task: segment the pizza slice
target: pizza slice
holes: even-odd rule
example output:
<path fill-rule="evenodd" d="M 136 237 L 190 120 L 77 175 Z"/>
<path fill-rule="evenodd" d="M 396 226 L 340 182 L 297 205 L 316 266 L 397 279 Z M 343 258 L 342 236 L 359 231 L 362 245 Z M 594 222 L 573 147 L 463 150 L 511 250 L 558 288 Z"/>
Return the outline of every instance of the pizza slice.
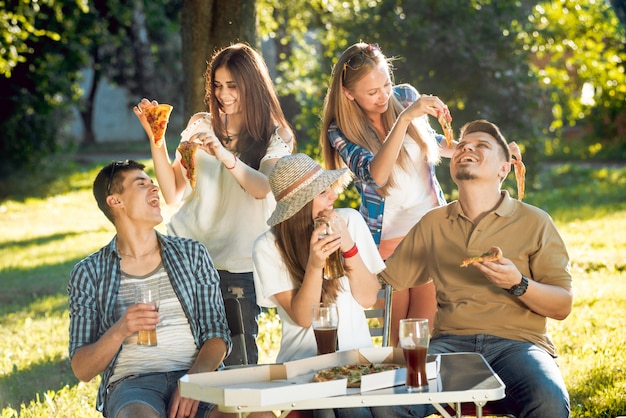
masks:
<path fill-rule="evenodd" d="M 365 375 L 375 373 L 399 369 L 404 366 L 391 363 L 371 363 L 369 364 L 358 364 L 338 366 L 320 370 L 313 375 L 313 382 L 324 382 L 343 378 L 347 378 L 347 388 L 357 388 L 361 387 L 361 377 Z"/>
<path fill-rule="evenodd" d="M 525 180 L 526 168 L 524 164 L 521 160 L 515 159 L 513 161 L 515 175 L 517 186 L 518 200 L 522 200 L 524 196 L 525 190 Z"/>
<path fill-rule="evenodd" d="M 161 147 L 163 143 L 165 133 L 171 112 L 173 108 L 170 104 L 159 104 L 158 105 L 147 107 L 141 111 L 146 114 L 146 119 L 149 124 L 153 134 L 153 139 L 156 146 Z"/>
<path fill-rule="evenodd" d="M 451 117 L 449 113 L 450 112 L 440 111 L 438 115 L 438 121 L 442 127 L 447 144 L 450 149 L 452 146 L 452 142 L 454 138 L 454 134 L 451 125 Z"/>
<path fill-rule="evenodd" d="M 199 146 L 196 142 L 185 141 L 180 143 L 179 147 L 177 149 L 181 156 L 181 165 L 185 168 L 186 172 L 186 176 L 190 183 L 191 187 L 195 190 L 196 180 L 196 169 L 195 154 Z"/>
<path fill-rule="evenodd" d="M 493 261 L 497 260 L 504 255 L 499 247 L 493 246 L 486 252 L 478 256 L 469 257 L 464 259 L 460 265 L 460 267 L 466 267 L 474 263 L 478 263 L 486 261 Z"/>

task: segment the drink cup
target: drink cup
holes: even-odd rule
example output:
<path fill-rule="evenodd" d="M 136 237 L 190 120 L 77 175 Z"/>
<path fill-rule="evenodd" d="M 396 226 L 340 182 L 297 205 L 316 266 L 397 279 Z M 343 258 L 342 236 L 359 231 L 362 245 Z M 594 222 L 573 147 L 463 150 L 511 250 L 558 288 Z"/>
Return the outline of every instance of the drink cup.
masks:
<path fill-rule="evenodd" d="M 157 283 L 153 285 L 146 283 L 142 283 L 137 286 L 135 290 L 135 303 L 142 303 L 151 305 L 155 307 L 158 312 L 159 305 L 159 288 Z M 156 346 L 157 344 L 157 338 L 156 327 L 151 330 L 144 330 L 138 331 L 137 345 Z"/>
<path fill-rule="evenodd" d="M 337 337 L 338 315 L 337 305 L 333 304 L 327 304 L 321 303 L 317 305 L 312 306 L 312 323 L 317 345 L 317 355 L 323 354 L 334 353 L 337 349 Z"/>
<path fill-rule="evenodd" d="M 343 277 L 345 273 L 343 265 L 343 261 L 340 248 L 327 256 L 323 271 L 323 276 L 325 280 L 331 280 Z M 335 218 L 324 216 L 320 216 L 315 219 L 315 229 L 323 225 L 325 226 L 324 232 L 319 237 L 320 239 L 331 234 L 341 233 L 341 229 L 339 221 Z"/>
<path fill-rule="evenodd" d="M 406 379 L 407 392 L 419 392 L 428 391 L 428 382 L 426 370 L 426 360 L 430 336 L 428 323 L 428 319 L 419 319 L 412 318 L 400 320 L 399 335 L 400 345 L 403 351 L 405 361 L 407 370 Z"/>

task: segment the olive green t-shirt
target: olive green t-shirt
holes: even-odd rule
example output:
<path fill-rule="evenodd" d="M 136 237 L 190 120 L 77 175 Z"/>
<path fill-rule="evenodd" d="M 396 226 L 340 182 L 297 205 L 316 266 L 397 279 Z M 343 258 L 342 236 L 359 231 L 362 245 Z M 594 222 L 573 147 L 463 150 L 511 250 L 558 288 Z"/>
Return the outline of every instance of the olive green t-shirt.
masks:
<path fill-rule="evenodd" d="M 511 198 L 507 192 L 503 191 L 503 200 L 495 210 L 485 216 L 475 225 L 465 216 L 458 201 L 430 211 L 413 227 L 386 263 L 386 269 L 380 273 L 381 278 L 398 290 L 414 287 L 432 280 L 436 284 L 438 309 L 434 326 L 433 337 L 443 334 L 467 335 L 486 334 L 534 343 L 546 349 L 551 355 L 556 356 L 556 350 L 547 333 L 547 318 L 532 311 L 516 297 L 493 284 L 474 267 L 460 268 L 461 261 L 467 257 L 483 254 L 493 246 L 501 247 L 504 257 L 510 259 L 522 274 L 537 282 L 569 288 L 572 282 L 569 266 L 569 258 L 566 246 L 550 216 L 540 209 Z"/>

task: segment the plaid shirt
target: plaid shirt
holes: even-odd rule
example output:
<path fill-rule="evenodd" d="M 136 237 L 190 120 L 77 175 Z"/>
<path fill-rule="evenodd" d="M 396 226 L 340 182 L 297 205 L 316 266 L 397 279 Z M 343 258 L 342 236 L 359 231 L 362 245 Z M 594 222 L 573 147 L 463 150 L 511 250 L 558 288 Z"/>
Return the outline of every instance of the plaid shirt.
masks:
<path fill-rule="evenodd" d="M 227 324 L 222 297 L 219 285 L 219 276 L 204 245 L 194 240 L 163 235 L 157 232 L 157 236 L 161 249 L 162 262 L 177 296 L 188 319 L 196 346 L 200 349 L 204 342 L 212 338 L 220 338 L 226 342 L 228 353 L 231 348 L 230 333 Z M 71 359 L 79 347 L 94 343 L 121 318 L 115 316 L 115 304 L 121 280 L 120 258 L 117 254 L 116 236 L 108 245 L 79 262 L 72 270 L 68 286 L 70 317 L 70 336 L 69 351 Z M 102 374 L 102 378 L 98 393 L 96 408 L 102 413 L 109 379 L 120 351 L 116 355 Z"/>
<path fill-rule="evenodd" d="M 361 197 L 360 212 L 366 221 L 376 244 L 380 245 L 385 200 L 384 196 L 379 195 L 377 189 L 382 186 L 375 183 L 371 174 L 370 165 L 375 155 L 368 150 L 353 143 L 346 138 L 334 121 L 328 129 L 328 137 L 331 144 L 337 151 L 346 165 L 355 175 L 355 185 Z M 394 95 L 406 108 L 419 98 L 418 90 L 407 84 L 394 86 Z M 431 163 L 430 168 L 431 180 L 440 205 L 446 204 L 445 197 L 436 177 L 435 168 Z M 445 138 L 431 129 L 432 134 L 440 141 Z"/>

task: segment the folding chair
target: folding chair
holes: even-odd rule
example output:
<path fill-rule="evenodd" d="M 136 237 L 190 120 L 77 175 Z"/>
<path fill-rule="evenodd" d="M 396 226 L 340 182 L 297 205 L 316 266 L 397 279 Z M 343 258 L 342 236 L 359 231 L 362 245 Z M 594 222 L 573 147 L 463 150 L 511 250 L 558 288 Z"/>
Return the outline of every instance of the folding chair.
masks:
<path fill-rule="evenodd" d="M 245 330 L 240 301 L 236 298 L 225 298 L 224 303 L 225 311 L 233 345 L 232 350 L 228 357 L 224 361 L 224 365 L 231 366 L 248 365 L 247 350 L 244 332 Z"/>
<path fill-rule="evenodd" d="M 389 345 L 391 321 L 391 311 L 392 287 L 388 284 L 384 284 L 382 288 L 378 290 L 378 300 L 376 304 L 373 308 L 365 310 L 365 315 L 368 320 L 370 333 L 373 338 L 382 337 L 382 346 L 384 347 Z M 378 318 L 378 322 L 374 320 Z"/>

